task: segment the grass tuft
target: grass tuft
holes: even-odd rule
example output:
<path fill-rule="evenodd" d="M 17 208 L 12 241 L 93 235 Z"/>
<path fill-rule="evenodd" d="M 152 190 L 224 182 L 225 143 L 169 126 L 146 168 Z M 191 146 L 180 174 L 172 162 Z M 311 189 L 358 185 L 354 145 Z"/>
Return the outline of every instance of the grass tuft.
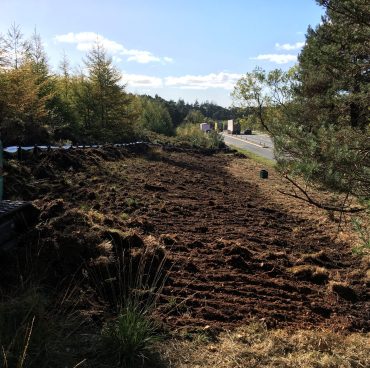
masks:
<path fill-rule="evenodd" d="M 121 251 L 113 247 L 115 262 L 113 266 L 108 263 L 100 268 L 90 270 L 89 277 L 92 281 L 92 285 L 100 297 L 115 311 L 116 317 L 104 324 L 101 333 L 101 342 L 98 352 L 102 360 L 109 362 L 111 367 L 140 367 L 146 364 L 151 367 L 159 360 L 156 356 L 154 346 L 161 336 L 159 332 L 159 325 L 153 317 L 157 302 L 165 283 L 168 273 L 165 267 L 167 261 L 165 248 L 153 240 L 152 243 L 141 240 L 143 243 L 141 247 L 129 247 Z"/>
<path fill-rule="evenodd" d="M 305 281 L 309 281 L 320 284 L 327 282 L 329 278 L 329 274 L 328 270 L 323 267 L 319 267 L 310 265 L 300 265 L 292 267 L 288 270 L 290 272 L 296 277 L 301 280 Z"/>
<path fill-rule="evenodd" d="M 26 290 L 20 291 L 16 294 L 0 300 L 0 367 L 17 368 L 45 368 L 49 367 L 60 368 L 67 366 L 73 367 L 79 359 L 75 356 L 82 352 L 73 350 L 76 339 L 80 338 L 75 332 L 80 330 L 83 322 L 71 311 L 65 315 L 61 301 L 56 305 L 47 298 L 44 291 L 40 288 L 29 286 Z"/>
<path fill-rule="evenodd" d="M 160 339 L 159 330 L 158 326 L 152 318 L 146 314 L 146 310 L 141 309 L 136 305 L 126 305 L 121 311 L 116 319 L 106 324 L 102 332 L 104 347 L 104 351 L 114 359 L 120 366 L 127 367 L 136 367 L 140 364 L 144 364 L 151 356 L 154 343 Z"/>

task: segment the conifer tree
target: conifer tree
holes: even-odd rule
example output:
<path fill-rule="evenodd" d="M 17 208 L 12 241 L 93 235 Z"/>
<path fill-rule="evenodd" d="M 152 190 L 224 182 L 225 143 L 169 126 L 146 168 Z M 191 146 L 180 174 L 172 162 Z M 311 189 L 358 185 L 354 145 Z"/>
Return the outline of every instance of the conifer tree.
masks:
<path fill-rule="evenodd" d="M 299 176 L 305 179 L 306 183 L 337 192 L 366 199 L 370 199 L 370 112 L 369 108 L 370 96 L 370 3 L 366 0 L 317 0 L 318 4 L 327 9 L 320 25 L 308 28 L 305 45 L 299 57 L 297 67 L 286 73 L 279 71 L 273 71 L 267 74 L 260 70 L 248 74 L 239 81 L 233 95 L 252 108 L 263 126 L 268 130 L 274 139 L 275 153 L 281 171 L 289 177 Z M 301 197 L 316 204 L 300 186 Z M 338 205 L 328 205 L 327 208 L 338 208 Z"/>
<path fill-rule="evenodd" d="M 97 42 L 88 54 L 85 61 L 85 65 L 88 71 L 87 77 L 82 79 L 82 86 L 80 103 L 85 106 L 85 121 L 94 136 L 104 138 L 108 141 L 115 140 L 134 134 L 134 127 L 139 117 L 139 112 L 134 108 L 133 97 L 125 92 L 125 87 L 121 80 L 121 76 L 118 70 L 114 66 L 111 58 L 107 54 L 103 46 Z"/>
<path fill-rule="evenodd" d="M 370 196 L 370 132 L 369 128 L 370 116 L 369 104 L 370 100 L 370 26 L 362 20 L 370 18 L 370 3 L 362 0 L 339 0 L 317 1 L 327 8 L 321 24 L 314 29 L 310 27 L 307 32 L 306 43 L 300 55 L 294 91 L 295 98 L 287 118 L 288 124 L 283 124 L 275 134 L 278 157 L 283 168 L 289 172 L 302 175 L 311 183 L 318 183 L 329 189 L 366 198 Z"/>

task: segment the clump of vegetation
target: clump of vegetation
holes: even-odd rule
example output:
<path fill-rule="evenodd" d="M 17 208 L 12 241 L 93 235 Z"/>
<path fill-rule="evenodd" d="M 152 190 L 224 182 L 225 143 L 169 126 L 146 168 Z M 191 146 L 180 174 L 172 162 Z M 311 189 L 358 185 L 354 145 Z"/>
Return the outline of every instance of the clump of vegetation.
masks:
<path fill-rule="evenodd" d="M 153 317 L 158 298 L 166 280 L 164 265 L 167 260 L 162 246 L 140 247 L 136 249 L 125 249 L 123 254 L 113 256 L 114 250 L 111 241 L 105 241 L 98 246 L 112 255 L 85 265 L 85 277 L 90 283 L 88 295 L 92 293 L 101 300 L 100 309 L 110 311 L 105 316 L 102 328 L 94 323 L 76 308 L 81 299 L 86 304 L 85 293 L 87 289 L 75 287 L 70 291 L 68 287 L 55 294 L 27 284 L 13 295 L 8 295 L 0 300 L 0 366 L 6 368 L 15 367 L 19 368 L 76 367 L 140 367 L 146 364 L 152 367 L 159 359 L 155 354 L 154 344 L 161 338 L 159 325 Z"/>
<path fill-rule="evenodd" d="M 186 143 L 191 147 L 198 148 L 219 149 L 225 146 L 222 136 L 215 131 L 211 131 L 208 133 L 201 131 L 198 124 L 187 123 L 182 125 L 177 128 L 176 132 L 178 139 L 178 141 Z"/>
<path fill-rule="evenodd" d="M 301 279 L 307 281 L 311 281 L 319 284 L 327 282 L 329 278 L 329 273 L 324 267 L 320 267 L 309 265 L 300 265 L 290 268 L 289 270 L 293 275 L 299 279 Z"/>
<path fill-rule="evenodd" d="M 125 203 L 127 207 L 127 210 L 133 210 L 138 208 L 139 206 L 140 208 L 140 201 L 135 198 L 134 198 L 129 197 L 125 199 Z"/>
<path fill-rule="evenodd" d="M 103 350 L 117 365 L 127 367 L 137 367 L 144 364 L 152 354 L 153 346 L 160 338 L 158 325 L 155 322 L 148 314 L 146 309 L 140 309 L 138 305 L 128 305 L 123 307 L 116 318 L 112 321 L 106 324 L 102 331 L 103 341 Z"/>
<path fill-rule="evenodd" d="M 114 312 L 114 317 L 109 319 L 104 323 L 100 336 L 98 350 L 98 355 L 112 366 L 123 367 L 132 367 L 153 366 L 158 359 L 155 353 L 155 343 L 161 339 L 160 325 L 153 316 L 156 308 L 158 299 L 167 279 L 167 271 L 165 267 L 167 260 L 165 249 L 155 241 L 151 244 L 144 244 L 141 239 L 141 245 L 133 244 L 122 251 L 115 248 L 115 256 L 116 261 L 114 265 L 105 265 L 98 269 L 90 269 L 88 278 L 92 281 L 92 286 L 101 299 L 105 301 Z"/>
<path fill-rule="evenodd" d="M 74 347 L 76 339 L 81 339 L 77 331 L 81 331 L 82 321 L 75 316 L 72 312 L 62 315 L 63 310 L 60 300 L 56 307 L 48 296 L 40 288 L 30 287 L 16 294 L 0 300 L 0 366 L 7 368 L 15 367 L 22 368 L 64 367 L 67 365 L 73 367 L 80 362 L 81 351 L 77 351 Z"/>
<path fill-rule="evenodd" d="M 174 134 L 174 129 L 171 117 L 168 110 L 163 102 L 162 102 L 157 99 L 152 99 L 145 96 L 140 99 L 142 107 L 141 112 L 140 123 L 143 128 L 156 133 L 165 135 L 170 136 Z"/>

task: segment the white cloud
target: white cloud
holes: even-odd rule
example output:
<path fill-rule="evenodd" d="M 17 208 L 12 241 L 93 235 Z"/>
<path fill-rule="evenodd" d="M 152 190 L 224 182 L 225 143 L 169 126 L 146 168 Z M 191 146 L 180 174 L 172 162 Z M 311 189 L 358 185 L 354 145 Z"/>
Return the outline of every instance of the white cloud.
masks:
<path fill-rule="evenodd" d="M 134 50 L 127 50 L 124 55 L 128 55 L 127 61 L 133 61 L 144 64 L 152 62 L 161 62 L 161 58 L 153 55 L 152 53 L 148 51 Z"/>
<path fill-rule="evenodd" d="M 161 78 L 157 77 L 150 76 L 137 74 L 127 74 L 123 73 L 122 76 L 122 82 L 126 84 L 131 87 L 143 87 L 158 88 L 163 86 L 163 82 Z"/>
<path fill-rule="evenodd" d="M 267 61 L 279 64 L 286 64 L 290 62 L 295 62 L 297 61 L 297 57 L 296 55 L 288 54 L 262 54 L 250 59 L 255 60 L 260 60 Z"/>
<path fill-rule="evenodd" d="M 128 49 L 118 42 L 108 39 L 94 32 L 84 32 L 76 33 L 70 32 L 63 35 L 56 35 L 54 38 L 56 42 L 65 43 L 76 44 L 77 49 L 80 51 L 87 51 L 91 49 L 97 41 L 111 54 L 116 55 L 126 56 L 128 61 L 132 61 L 144 64 L 152 62 L 159 62 L 166 64 L 174 61 L 173 59 L 168 57 L 159 57 L 154 55 L 149 51 L 132 49 Z"/>
<path fill-rule="evenodd" d="M 170 76 L 163 79 L 159 77 L 137 74 L 122 73 L 122 82 L 127 84 L 130 87 L 160 88 L 164 86 L 190 90 L 204 90 L 212 88 L 219 88 L 229 90 L 233 89 L 236 83 L 242 76 L 241 74 L 221 72 L 219 73 L 213 73 L 206 75 L 188 75 L 177 77 Z"/>
<path fill-rule="evenodd" d="M 278 50 L 284 50 L 288 51 L 301 49 L 304 46 L 305 42 L 296 42 L 295 44 L 291 44 L 287 43 L 284 44 L 276 43 L 275 46 Z"/>
<path fill-rule="evenodd" d="M 162 59 L 167 63 L 172 63 L 174 61 L 173 58 L 167 57 L 167 56 Z"/>
<path fill-rule="evenodd" d="M 199 89 L 220 88 L 229 90 L 233 89 L 237 81 L 241 78 L 240 74 L 222 72 L 218 73 L 213 73 L 206 75 L 187 75 L 179 77 L 165 77 L 165 85 L 167 86 L 178 87 L 182 89 Z"/>
<path fill-rule="evenodd" d="M 115 56 L 113 56 L 112 59 L 114 62 L 119 63 L 123 61 L 122 58 Z"/>

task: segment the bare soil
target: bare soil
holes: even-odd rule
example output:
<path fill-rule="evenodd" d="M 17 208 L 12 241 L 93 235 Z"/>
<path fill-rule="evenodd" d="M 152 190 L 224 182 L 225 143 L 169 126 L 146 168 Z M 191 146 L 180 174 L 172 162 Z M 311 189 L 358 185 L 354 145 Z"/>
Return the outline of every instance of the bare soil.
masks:
<path fill-rule="evenodd" d="M 270 327 L 307 328 L 328 328 L 336 330 L 369 331 L 370 310 L 368 282 L 366 278 L 367 266 L 361 258 L 352 254 L 351 232 L 342 231 L 338 234 L 338 224 L 328 219 L 325 213 L 278 193 L 278 189 L 288 186 L 271 167 L 268 181 L 259 178 L 260 165 L 239 155 L 222 153 L 187 152 L 142 146 L 128 150 L 115 148 L 58 151 L 44 154 L 21 162 L 11 161 L 5 166 L 7 197 L 32 200 L 41 211 L 40 220 L 36 228 L 25 234 L 19 253 L 37 253 L 39 272 L 44 272 L 50 282 L 57 283 L 71 275 L 75 277 L 84 273 L 81 264 L 95 265 L 110 261 L 111 249 L 107 242 L 115 247 L 140 249 L 149 245 L 161 249 L 166 253 L 169 276 L 159 299 L 158 315 L 170 328 L 191 330 L 202 328 L 220 330 L 240 326 L 251 320 L 260 320 Z M 14 269 L 3 256 L 3 284 L 11 279 Z"/>

